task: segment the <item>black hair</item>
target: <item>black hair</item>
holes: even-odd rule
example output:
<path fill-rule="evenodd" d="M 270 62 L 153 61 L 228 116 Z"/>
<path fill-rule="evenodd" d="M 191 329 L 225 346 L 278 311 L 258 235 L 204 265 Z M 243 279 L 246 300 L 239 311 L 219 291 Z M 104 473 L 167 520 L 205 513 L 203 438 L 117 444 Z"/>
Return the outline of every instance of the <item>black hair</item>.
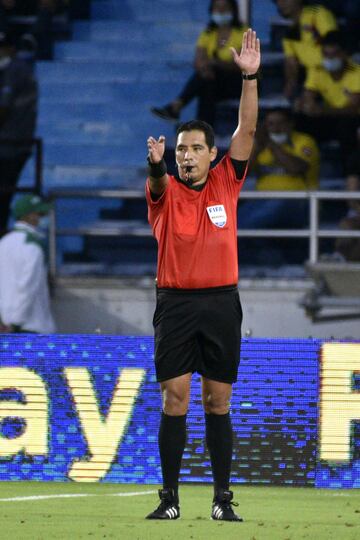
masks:
<path fill-rule="evenodd" d="M 278 107 L 273 107 L 266 110 L 265 115 L 266 116 L 269 114 L 274 113 L 278 113 L 283 115 L 289 121 L 291 121 L 293 118 L 293 112 L 291 108 L 290 107 L 286 107 L 276 106 Z"/>
<path fill-rule="evenodd" d="M 182 124 L 177 128 L 176 135 L 176 139 L 178 138 L 179 134 L 185 131 L 188 132 L 196 130 L 200 131 L 204 133 L 206 143 L 210 151 L 214 147 L 215 143 L 215 136 L 213 128 L 209 124 L 204 121 L 200 120 L 192 120 Z"/>
<path fill-rule="evenodd" d="M 321 40 L 321 45 L 324 46 L 328 45 L 331 46 L 337 46 L 340 48 L 345 50 L 345 44 L 344 37 L 342 33 L 336 30 L 327 33 Z"/>
<path fill-rule="evenodd" d="M 233 18 L 231 24 L 232 28 L 233 27 L 241 28 L 244 25 L 240 18 L 239 14 L 239 10 L 237 0 L 225 0 L 228 2 Z M 218 25 L 211 20 L 210 21 L 206 28 L 206 31 L 210 31 L 216 28 L 218 28 Z M 214 4 L 216 0 L 211 0 L 209 6 L 208 11 L 211 18 L 211 16 L 213 10 Z"/>

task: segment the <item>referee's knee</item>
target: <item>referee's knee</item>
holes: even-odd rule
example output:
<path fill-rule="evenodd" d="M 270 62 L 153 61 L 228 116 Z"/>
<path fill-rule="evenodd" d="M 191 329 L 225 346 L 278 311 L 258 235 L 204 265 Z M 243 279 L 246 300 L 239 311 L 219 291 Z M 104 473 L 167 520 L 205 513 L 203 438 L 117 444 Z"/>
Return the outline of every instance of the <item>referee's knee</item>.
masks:
<path fill-rule="evenodd" d="M 180 396 L 176 394 L 169 392 L 165 392 L 163 395 L 163 411 L 166 415 L 175 416 L 181 416 L 186 414 L 188 409 L 188 403 L 189 401 L 187 396 Z"/>
<path fill-rule="evenodd" d="M 228 413 L 230 408 L 230 403 L 227 397 L 221 397 L 217 396 L 216 398 L 210 395 L 205 399 L 203 400 L 203 404 L 204 410 L 206 414 L 223 415 Z"/>

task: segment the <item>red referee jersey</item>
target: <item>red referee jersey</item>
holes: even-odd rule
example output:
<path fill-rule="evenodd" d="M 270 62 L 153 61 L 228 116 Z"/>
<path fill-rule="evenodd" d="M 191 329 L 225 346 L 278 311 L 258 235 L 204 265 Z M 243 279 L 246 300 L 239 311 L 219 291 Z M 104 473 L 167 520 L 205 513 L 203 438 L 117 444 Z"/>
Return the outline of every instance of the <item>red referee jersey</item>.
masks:
<path fill-rule="evenodd" d="M 246 176 L 246 170 L 241 180 L 237 179 L 229 155 L 225 155 L 214 168 L 209 171 L 208 178 L 202 190 L 198 191 L 190 188 L 169 174 L 169 182 L 163 194 L 156 201 L 152 200 L 149 187 L 149 179 L 146 183 L 146 196 L 148 207 L 148 218 L 158 245 L 157 286 L 186 289 L 216 287 L 237 284 L 238 280 L 237 235 L 237 203 L 239 194 Z"/>

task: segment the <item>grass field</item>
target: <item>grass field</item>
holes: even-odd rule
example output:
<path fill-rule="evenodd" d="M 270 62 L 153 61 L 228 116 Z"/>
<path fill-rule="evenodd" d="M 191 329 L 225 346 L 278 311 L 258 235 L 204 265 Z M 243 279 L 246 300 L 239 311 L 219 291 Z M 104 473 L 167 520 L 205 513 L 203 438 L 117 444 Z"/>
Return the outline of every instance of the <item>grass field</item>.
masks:
<path fill-rule="evenodd" d="M 360 540 L 360 490 L 321 490 L 308 488 L 262 487 L 233 487 L 236 500 L 240 503 L 238 511 L 244 518 L 244 523 L 233 523 L 215 522 L 209 519 L 212 490 L 210 485 L 181 486 L 181 520 L 161 522 L 144 520 L 144 516 L 157 505 L 157 486 L 106 484 L 18 483 L 2 482 L 0 486 L 0 539 L 21 540 L 59 539 L 66 540 L 115 538 L 121 540 L 210 540 L 214 539 L 237 540 L 295 540 L 299 539 L 322 540 Z"/>

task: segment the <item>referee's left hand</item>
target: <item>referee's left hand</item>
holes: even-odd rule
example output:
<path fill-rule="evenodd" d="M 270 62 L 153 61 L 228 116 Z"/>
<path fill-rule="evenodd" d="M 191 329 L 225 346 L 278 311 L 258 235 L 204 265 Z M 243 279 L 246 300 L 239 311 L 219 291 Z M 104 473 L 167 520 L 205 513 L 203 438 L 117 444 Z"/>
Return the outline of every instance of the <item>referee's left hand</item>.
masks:
<path fill-rule="evenodd" d="M 163 158 L 165 150 L 165 138 L 162 134 L 158 140 L 151 136 L 147 140 L 148 152 L 148 156 L 151 163 L 159 163 Z"/>
<path fill-rule="evenodd" d="M 232 46 L 231 49 L 233 55 L 233 59 L 235 63 L 240 68 L 242 72 L 250 75 L 257 73 L 258 69 L 259 69 L 261 56 L 260 51 L 260 40 L 256 36 L 256 32 L 249 28 L 243 35 L 242 48 L 239 54 L 237 52 Z"/>

